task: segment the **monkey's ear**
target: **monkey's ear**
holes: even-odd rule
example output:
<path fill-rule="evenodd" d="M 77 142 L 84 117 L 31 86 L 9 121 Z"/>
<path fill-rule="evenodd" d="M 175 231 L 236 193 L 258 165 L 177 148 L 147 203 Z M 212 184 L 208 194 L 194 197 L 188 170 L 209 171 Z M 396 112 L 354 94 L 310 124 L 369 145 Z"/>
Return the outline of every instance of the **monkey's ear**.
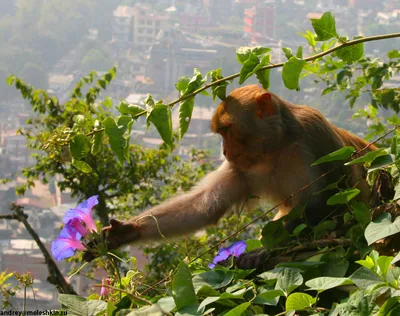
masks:
<path fill-rule="evenodd" d="M 274 114 L 275 114 L 275 108 L 272 99 L 271 94 L 267 92 L 261 95 L 256 98 L 256 115 L 257 117 L 262 118 L 270 116 Z"/>

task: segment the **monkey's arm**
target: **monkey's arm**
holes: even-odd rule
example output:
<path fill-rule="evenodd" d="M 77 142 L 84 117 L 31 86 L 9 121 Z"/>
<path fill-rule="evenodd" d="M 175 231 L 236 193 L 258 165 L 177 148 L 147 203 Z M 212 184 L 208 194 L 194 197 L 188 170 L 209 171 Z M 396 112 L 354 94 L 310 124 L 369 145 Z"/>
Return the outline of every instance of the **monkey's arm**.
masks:
<path fill-rule="evenodd" d="M 146 211 L 126 222 L 121 222 L 114 220 L 110 221 L 111 226 L 105 228 L 105 232 L 108 233 L 108 241 L 110 249 L 114 249 L 124 244 L 139 241 L 137 242 L 162 239 L 162 236 L 169 237 L 177 236 L 196 231 L 208 225 L 215 224 L 231 206 L 245 199 L 249 196 L 247 185 L 244 177 L 233 168 L 228 162 L 224 162 L 220 168 L 207 176 L 192 190 Z"/>

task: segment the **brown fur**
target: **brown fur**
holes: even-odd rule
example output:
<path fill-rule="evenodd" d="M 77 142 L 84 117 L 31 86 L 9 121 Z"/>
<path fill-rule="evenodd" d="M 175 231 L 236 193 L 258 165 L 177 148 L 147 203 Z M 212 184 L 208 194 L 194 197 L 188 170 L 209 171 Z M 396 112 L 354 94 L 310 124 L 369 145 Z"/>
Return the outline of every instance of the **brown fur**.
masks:
<path fill-rule="evenodd" d="M 257 195 L 274 202 L 278 202 L 305 186 L 335 165 L 335 163 L 311 166 L 317 159 L 344 146 L 351 145 L 359 150 L 368 145 L 365 141 L 329 123 L 318 110 L 305 106 L 294 105 L 274 95 L 255 85 L 235 89 L 217 108 L 211 124 L 212 130 L 222 136 L 225 155 L 227 159 L 218 170 L 211 173 L 191 191 L 144 212 L 128 222 L 122 223 L 114 220 L 105 230 L 109 233 L 110 246 L 114 248 L 128 242 L 160 239 L 162 235 L 166 237 L 177 236 L 196 231 L 208 225 L 215 224 L 233 204 L 243 202 L 251 195 Z M 353 166 L 349 168 L 341 168 L 293 198 L 279 210 L 276 218 L 283 216 L 299 203 L 310 199 L 313 192 L 319 191 L 345 174 L 349 176 L 351 185 L 360 187 L 363 191 L 363 198 L 368 197 L 368 187 L 363 179 L 362 166 Z M 320 210 L 325 207 L 325 201 L 317 200 L 316 205 Z M 127 227 L 136 233 L 126 234 Z M 373 145 L 368 150 L 376 150 Z"/>

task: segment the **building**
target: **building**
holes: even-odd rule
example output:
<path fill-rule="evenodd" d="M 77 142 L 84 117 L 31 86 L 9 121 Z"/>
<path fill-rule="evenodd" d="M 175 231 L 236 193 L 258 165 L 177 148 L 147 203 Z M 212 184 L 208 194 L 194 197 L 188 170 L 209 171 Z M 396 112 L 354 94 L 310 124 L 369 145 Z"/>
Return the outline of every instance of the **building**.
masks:
<path fill-rule="evenodd" d="M 153 43 L 159 31 L 167 25 L 170 17 L 166 14 L 153 13 L 151 6 L 140 4 L 138 4 L 132 7 L 126 6 L 119 6 L 114 12 L 113 35 L 114 42 L 115 41 L 126 43 L 132 43 L 135 48 L 141 50 L 147 50 Z"/>
<path fill-rule="evenodd" d="M 271 38 L 275 38 L 276 11 L 275 8 L 275 1 L 263 1 L 263 2 L 252 7 L 244 10 L 244 33 L 248 35 L 251 39 L 251 41 L 255 42 L 259 41 L 259 38 L 267 37 Z"/>
<path fill-rule="evenodd" d="M 120 6 L 115 9 L 113 13 L 114 19 L 112 26 L 113 32 L 113 40 L 120 42 L 133 42 L 133 16 L 135 15 L 134 8 L 127 6 Z"/>
<path fill-rule="evenodd" d="M 184 32 L 179 28 L 171 27 L 160 32 L 156 42 L 152 46 L 149 51 L 148 61 L 146 67 L 146 77 L 150 78 L 154 86 L 159 88 L 159 93 L 168 94 L 175 89 L 174 86 L 176 79 L 183 75 L 192 76 L 194 67 L 204 72 L 214 68 L 213 62 L 222 56 L 227 56 L 227 51 L 231 52 L 235 51 L 233 47 L 226 47 L 222 45 L 214 44 L 206 39 L 200 39 Z M 142 90 L 137 92 L 146 92 L 148 91 Z"/>

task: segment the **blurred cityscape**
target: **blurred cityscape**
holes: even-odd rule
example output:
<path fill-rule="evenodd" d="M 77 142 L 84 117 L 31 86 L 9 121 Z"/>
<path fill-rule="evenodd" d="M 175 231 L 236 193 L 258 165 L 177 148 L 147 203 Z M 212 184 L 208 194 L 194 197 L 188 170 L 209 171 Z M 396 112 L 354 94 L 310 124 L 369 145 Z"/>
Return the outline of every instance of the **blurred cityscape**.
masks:
<path fill-rule="evenodd" d="M 87 0 L 62 1 L 54 0 L 1 0 L 0 5 L 0 138 L 0 178 L 12 178 L 11 182 L 0 186 L 0 215 L 10 214 L 11 202 L 23 205 L 31 224 L 48 247 L 59 231 L 63 215 L 67 209 L 76 205 L 77 201 L 71 198 L 69 192 L 60 192 L 55 178 L 45 185 L 39 182 L 22 197 L 16 196 L 15 189 L 21 181 L 19 170 L 36 162 L 26 146 L 25 137 L 17 134 L 17 130 L 24 127 L 31 113 L 30 107 L 5 80 L 9 75 L 14 74 L 37 88 L 44 89 L 63 102 L 69 99 L 70 92 L 78 80 L 93 70 L 103 73 L 113 66 L 117 65 L 117 77 L 102 95 L 110 97 L 115 105 L 122 99 L 134 104 L 141 104 L 147 93 L 151 93 L 156 99 L 171 100 L 178 98 L 175 83 L 180 76 L 192 76 L 194 67 L 203 72 L 221 67 L 225 76 L 241 70 L 234 51 L 241 46 L 265 46 L 273 49 L 272 63 L 284 62 L 282 47 L 296 48 L 307 43 L 298 33 L 311 29 L 310 18 L 319 18 L 323 12 L 330 11 L 335 17 L 339 32 L 350 36 L 360 35 L 369 36 L 398 31 L 400 26 L 400 1 L 352 0 L 155 0 L 148 1 L 122 0 L 97 1 Z M 30 271 L 34 277 L 35 298 L 28 290 L 28 306 L 44 309 L 58 307 L 54 286 L 47 282 L 48 271 L 39 248 L 18 222 L 2 220 L 0 224 L 0 270 L 23 272 Z M 211 157 L 216 160 L 221 159 L 219 138 L 210 133 L 209 124 L 215 105 L 210 97 L 198 96 L 189 130 L 177 151 L 184 159 L 192 146 L 210 151 Z M 333 122 L 341 109 L 349 109 L 343 102 L 330 107 L 322 107 L 321 88 L 305 81 L 300 92 L 290 92 L 282 86 L 279 70 L 272 74 L 271 90 L 292 101 L 317 106 Z M 148 147 L 157 147 L 162 141 L 155 129 L 146 130 L 145 122 L 139 120 L 133 131 L 133 142 Z M 386 51 L 400 48 L 398 39 L 366 45 L 366 53 L 382 57 Z M 77 275 L 71 280 L 79 294 L 87 293 L 91 281 Z M 147 260 L 138 249 L 133 249 L 140 268 Z M 348 128 L 349 115 L 343 119 L 338 119 L 342 127 Z M 69 271 L 71 265 L 60 263 L 63 272 Z M 173 112 L 173 123 L 177 126 L 178 112 Z M 393 84 L 400 85 L 400 77 L 392 78 Z M 228 89 L 238 87 L 234 82 Z M 17 300 L 22 299 L 22 293 L 18 293 Z"/>

